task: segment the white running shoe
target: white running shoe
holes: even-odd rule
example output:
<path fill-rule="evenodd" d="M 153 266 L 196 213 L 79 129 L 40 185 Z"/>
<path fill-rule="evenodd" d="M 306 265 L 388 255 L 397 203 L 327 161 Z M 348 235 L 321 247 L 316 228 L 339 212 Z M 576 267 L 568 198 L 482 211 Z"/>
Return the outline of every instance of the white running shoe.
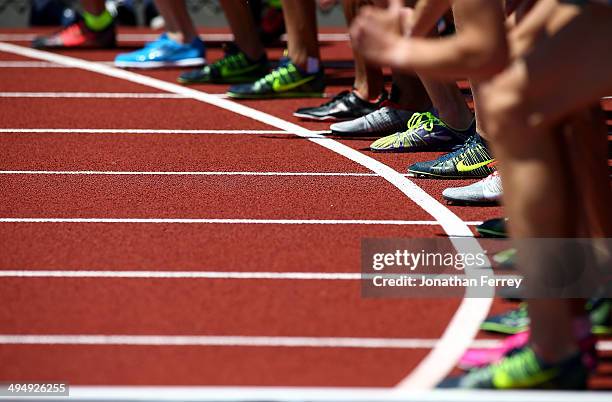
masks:
<path fill-rule="evenodd" d="M 445 189 L 442 194 L 444 199 L 450 202 L 456 203 L 479 204 L 484 204 L 499 203 L 503 193 L 501 178 L 497 170 L 485 178 L 477 182 L 467 186 L 462 187 L 450 188 Z"/>

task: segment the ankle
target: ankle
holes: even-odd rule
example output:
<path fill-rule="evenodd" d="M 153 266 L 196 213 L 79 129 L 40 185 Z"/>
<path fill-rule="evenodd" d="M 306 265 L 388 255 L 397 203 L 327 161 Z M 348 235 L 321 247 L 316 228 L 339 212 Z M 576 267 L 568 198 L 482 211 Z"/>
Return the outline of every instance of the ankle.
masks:
<path fill-rule="evenodd" d="M 364 101 L 372 103 L 379 102 L 382 98 L 383 94 L 382 91 L 376 94 L 371 92 L 366 89 L 360 88 L 353 88 L 353 93 L 360 99 Z"/>

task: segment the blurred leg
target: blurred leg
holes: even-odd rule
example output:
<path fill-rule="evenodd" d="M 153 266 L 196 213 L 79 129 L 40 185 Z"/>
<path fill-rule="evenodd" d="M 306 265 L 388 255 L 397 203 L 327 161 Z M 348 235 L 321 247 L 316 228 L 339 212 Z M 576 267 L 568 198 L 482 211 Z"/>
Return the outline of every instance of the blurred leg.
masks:
<path fill-rule="evenodd" d="M 170 37 L 174 40 L 181 43 L 190 43 L 196 38 L 197 34 L 196 30 L 187 9 L 185 0 L 155 0 L 155 3 L 166 24 L 166 29 Z"/>
<path fill-rule="evenodd" d="M 379 67 L 370 66 L 364 61 L 359 52 L 353 49 L 353 53 L 355 65 L 355 74 L 354 87 L 357 93 L 362 99 L 367 100 L 376 98 L 382 91 L 384 87 L 384 79 L 382 71 Z M 348 25 L 350 25 L 362 6 L 373 4 L 372 0 L 345 0 L 343 3 L 345 17 Z"/>
<path fill-rule="evenodd" d="M 106 10 L 105 5 L 105 1 L 103 0 L 81 0 L 81 3 L 84 10 L 85 11 L 91 14 L 95 15 L 99 15 Z"/>
<path fill-rule="evenodd" d="M 228 21 L 232 31 L 235 37 L 235 41 L 239 48 L 252 60 L 258 60 L 264 55 L 265 50 L 260 38 L 248 4 L 242 0 L 221 0 L 220 2 L 224 10 L 225 15 Z"/>
<path fill-rule="evenodd" d="M 320 55 L 317 34 L 316 7 L 314 0 L 282 0 L 283 10 L 288 38 L 288 48 L 289 56 L 295 65 L 307 71 L 308 59 L 320 60 Z"/>

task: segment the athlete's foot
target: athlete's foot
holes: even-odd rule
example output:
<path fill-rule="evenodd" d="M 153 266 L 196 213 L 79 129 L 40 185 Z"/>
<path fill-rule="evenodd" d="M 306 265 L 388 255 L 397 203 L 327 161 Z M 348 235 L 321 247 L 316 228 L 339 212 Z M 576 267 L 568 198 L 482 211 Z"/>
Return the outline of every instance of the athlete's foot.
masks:
<path fill-rule="evenodd" d="M 355 90 L 343 91 L 336 95 L 329 101 L 317 107 L 299 108 L 293 115 L 300 118 L 308 120 L 325 121 L 333 121 L 352 120 L 366 115 L 378 109 L 381 103 L 385 101 L 388 96 L 386 92 L 381 93 L 377 101 L 367 101 L 358 96 Z"/>
<path fill-rule="evenodd" d="M 115 59 L 115 66 L 126 68 L 141 68 L 146 69 L 150 68 L 169 67 L 192 66 L 201 65 L 205 63 L 205 44 L 197 37 L 190 43 L 185 44 L 174 41 L 165 33 L 158 37 L 158 39 L 145 45 L 144 48 L 128 53 L 119 54 Z"/>
<path fill-rule="evenodd" d="M 432 113 L 430 112 L 413 114 L 407 124 L 407 129 L 379 139 L 370 145 L 370 150 L 377 152 L 402 152 L 435 151 L 449 151 L 459 145 L 465 143 L 467 139 L 475 133 L 475 125 L 474 123 L 465 130 L 458 130 L 450 127 Z"/>
<path fill-rule="evenodd" d="M 229 88 L 227 94 L 230 97 L 240 99 L 292 98 L 297 97 L 321 97 L 325 88 L 324 75 L 323 69 L 313 73 L 309 73 L 296 66 L 290 59 L 285 59 L 278 67 L 263 77 L 253 83 L 236 85 Z"/>
<path fill-rule="evenodd" d="M 490 174 L 495 170 L 489 165 L 495 160 L 489 152 L 485 142 L 476 132 L 465 143 L 462 147 L 450 153 L 431 161 L 416 163 L 408 167 L 408 175 L 415 177 L 419 177 L 439 179 L 454 179 L 477 178 L 484 178 Z"/>
<path fill-rule="evenodd" d="M 526 346 L 508 355 L 499 361 L 479 369 L 475 369 L 463 376 L 450 378 L 442 382 L 438 387 L 443 388 L 486 389 L 552 389 L 581 390 L 586 389 L 589 370 L 584 364 L 581 351 L 569 354 L 561 361 L 552 363 L 546 362 L 539 357 L 530 346 Z"/>
<path fill-rule="evenodd" d="M 225 53 L 223 58 L 209 65 L 183 73 L 178 77 L 178 82 L 184 84 L 206 83 L 227 84 L 251 82 L 265 76 L 269 71 L 269 65 L 268 60 L 265 54 L 257 60 L 252 60 L 233 43 L 224 44 Z"/>
<path fill-rule="evenodd" d="M 84 20 L 80 20 L 53 34 L 48 36 L 41 36 L 34 39 L 32 45 L 34 48 L 43 49 L 59 49 L 82 48 L 111 48 L 116 46 L 116 42 L 115 25 L 112 21 L 107 27 L 99 31 L 95 31 L 87 27 Z"/>

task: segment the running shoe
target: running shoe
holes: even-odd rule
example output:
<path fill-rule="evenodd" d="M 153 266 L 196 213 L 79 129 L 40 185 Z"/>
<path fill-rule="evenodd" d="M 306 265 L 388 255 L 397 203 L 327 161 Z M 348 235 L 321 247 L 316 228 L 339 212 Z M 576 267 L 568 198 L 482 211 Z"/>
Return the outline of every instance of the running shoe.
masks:
<path fill-rule="evenodd" d="M 458 363 L 458 367 L 464 370 L 470 370 L 474 368 L 482 367 L 496 362 L 500 360 L 504 357 L 510 354 L 515 350 L 526 346 L 529 340 L 529 331 L 525 331 L 508 337 L 493 347 L 475 348 L 468 349 L 460 359 Z"/>
<path fill-rule="evenodd" d="M 481 330 L 509 335 L 513 335 L 528 329 L 530 322 L 527 311 L 527 304 L 522 302 L 519 308 L 511 310 L 505 313 L 489 317 L 481 324 Z M 595 298 L 588 301 L 585 306 L 585 310 L 588 312 L 591 323 L 591 332 L 596 335 L 607 335 L 612 334 L 612 300 L 604 298 Z"/>
<path fill-rule="evenodd" d="M 251 82 L 260 78 L 267 74 L 269 70 L 269 65 L 268 60 L 265 54 L 258 60 L 252 60 L 233 43 L 229 43 L 224 45 L 225 54 L 223 58 L 209 65 L 183 73 L 178 77 L 178 82 L 184 84 L 207 83 L 226 84 Z"/>
<path fill-rule="evenodd" d="M 477 232 L 483 237 L 492 238 L 507 238 L 507 218 L 493 218 L 485 221 L 481 224 L 476 227 Z"/>
<path fill-rule="evenodd" d="M 494 160 L 488 150 L 485 142 L 477 132 L 467 140 L 463 146 L 452 152 L 442 156 L 435 160 L 416 163 L 408 167 L 408 174 L 413 177 L 420 177 L 442 179 L 484 178 L 493 172 L 493 168 L 489 166 Z"/>
<path fill-rule="evenodd" d="M 88 28 L 83 20 L 79 18 L 78 21 L 51 35 L 47 36 L 41 36 L 34 39 L 31 46 L 38 49 L 59 49 L 82 48 L 111 48 L 116 46 L 116 41 L 115 24 L 112 23 L 104 29 L 100 31 L 95 31 Z"/>
<path fill-rule="evenodd" d="M 530 322 L 527 310 L 527 303 L 521 303 L 521 305 L 517 308 L 504 313 L 488 317 L 479 327 L 483 330 L 498 333 L 509 335 L 513 335 L 524 331 L 528 329 Z"/>
<path fill-rule="evenodd" d="M 456 387 L 466 389 L 550 389 L 581 390 L 586 389 L 589 370 L 583 362 L 583 353 L 579 351 L 560 362 L 552 364 L 545 362 L 537 356 L 530 346 L 525 346 L 495 363 L 479 369 L 475 369 L 463 376 L 449 379 L 440 384 L 441 388 Z"/>
<path fill-rule="evenodd" d="M 590 311 L 590 317 L 592 326 L 591 331 L 594 335 L 603 336 L 607 336 L 612 335 L 612 300 L 607 298 L 595 298 L 597 299 L 592 299 L 587 302 L 587 310 Z"/>
<path fill-rule="evenodd" d="M 513 248 L 508 249 L 504 250 L 497 253 L 493 255 L 493 261 L 497 263 L 501 268 L 509 269 L 513 269 L 516 263 L 517 249 Z"/>
<path fill-rule="evenodd" d="M 450 127 L 429 111 L 423 113 L 414 113 L 408 121 L 406 130 L 381 138 L 371 144 L 370 149 L 375 152 L 407 152 L 430 151 L 449 151 L 462 144 L 475 133 L 475 124 L 464 130 L 457 130 Z"/>
<path fill-rule="evenodd" d="M 316 73 L 310 74 L 304 72 L 291 61 L 288 58 L 275 69 L 260 79 L 252 83 L 235 85 L 229 88 L 227 95 L 230 97 L 240 99 L 257 99 L 280 98 L 303 97 L 322 97 L 325 86 L 323 69 Z"/>
<path fill-rule="evenodd" d="M 340 92 L 329 101 L 317 107 L 299 108 L 293 115 L 302 119 L 322 121 L 331 120 L 339 121 L 342 120 L 352 120 L 368 114 L 378 109 L 381 103 L 386 100 L 388 96 L 386 91 L 381 94 L 378 101 L 373 102 L 369 102 L 360 98 L 354 90 L 348 91 L 349 90 Z"/>
<path fill-rule="evenodd" d="M 151 68 L 189 66 L 195 66 L 205 64 L 205 46 L 203 41 L 196 37 L 191 43 L 185 44 L 180 43 L 173 40 L 165 33 L 158 37 L 158 39 L 145 45 L 144 48 L 128 53 L 119 54 L 115 59 L 115 66 L 125 68 Z"/>
<path fill-rule="evenodd" d="M 359 136 L 374 135 L 379 136 L 388 135 L 403 130 L 406 126 L 406 124 L 415 112 L 402 109 L 395 104 L 389 101 L 383 101 L 379 109 L 372 112 L 366 115 L 350 121 L 335 123 L 330 126 L 333 135 Z"/>
<path fill-rule="evenodd" d="M 453 187 L 445 189 L 442 194 L 444 199 L 450 203 L 463 204 L 496 204 L 500 202 L 502 194 L 502 181 L 497 170 L 485 178 L 477 182 L 467 186 L 461 187 Z"/>

